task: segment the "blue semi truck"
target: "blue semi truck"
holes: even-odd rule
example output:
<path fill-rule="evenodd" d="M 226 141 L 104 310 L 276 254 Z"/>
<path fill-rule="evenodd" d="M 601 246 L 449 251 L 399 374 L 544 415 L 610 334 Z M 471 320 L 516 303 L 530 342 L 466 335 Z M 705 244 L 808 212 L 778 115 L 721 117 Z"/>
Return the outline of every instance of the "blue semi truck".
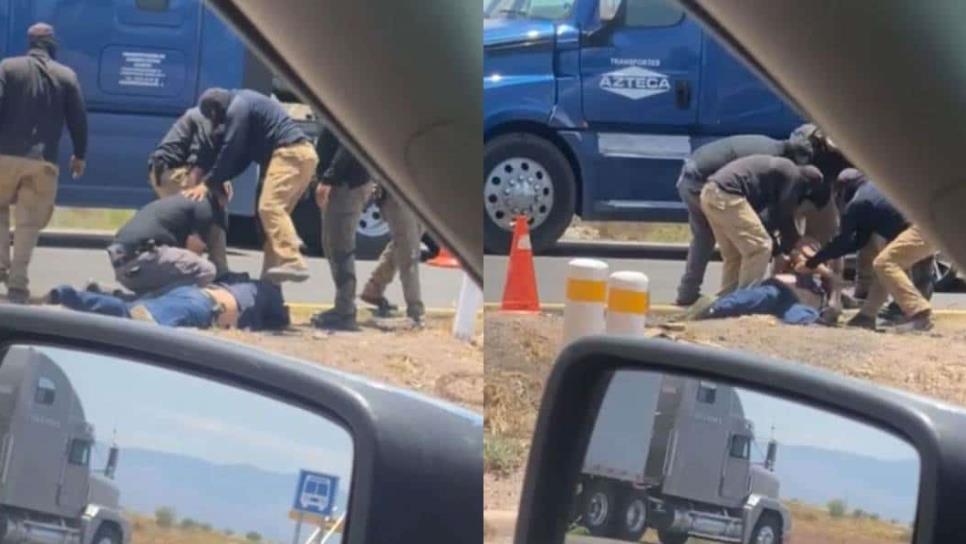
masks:
<path fill-rule="evenodd" d="M 506 252 L 510 236 L 510 221 L 520 213 L 529 217 L 533 247 L 539 251 L 555 243 L 576 215 L 589 220 L 684 221 L 687 215 L 674 187 L 682 161 L 694 148 L 720 137 L 741 133 L 755 133 L 784 138 L 802 121 L 799 115 L 686 14 L 682 8 L 669 0 L 484 0 L 484 112 L 485 152 L 484 165 L 485 247 L 490 252 Z"/>
<path fill-rule="evenodd" d="M 112 208 L 138 208 L 155 197 L 147 182 L 147 157 L 175 120 L 197 101 L 199 94 L 208 87 L 247 88 L 274 95 L 287 102 L 296 100 L 247 47 L 210 9 L 204 0 L 0 0 L 0 56 L 21 55 L 26 49 L 26 29 L 37 20 L 55 25 L 59 43 L 58 59 L 76 71 L 84 93 L 88 111 L 90 142 L 85 176 L 74 181 L 66 167 L 72 148 L 65 134 L 61 147 L 58 206 Z M 231 205 L 233 242 L 250 243 L 254 237 L 255 183 L 258 173 L 254 165 L 235 182 L 236 195 Z M 373 253 L 388 240 L 388 229 L 375 206 L 369 206 L 359 228 L 361 253 Z M 294 214 L 299 232 L 311 249 L 317 249 L 320 229 L 319 212 L 312 199 L 307 197 Z M 311 136 L 317 133 L 317 126 L 310 116 L 297 120 Z"/>

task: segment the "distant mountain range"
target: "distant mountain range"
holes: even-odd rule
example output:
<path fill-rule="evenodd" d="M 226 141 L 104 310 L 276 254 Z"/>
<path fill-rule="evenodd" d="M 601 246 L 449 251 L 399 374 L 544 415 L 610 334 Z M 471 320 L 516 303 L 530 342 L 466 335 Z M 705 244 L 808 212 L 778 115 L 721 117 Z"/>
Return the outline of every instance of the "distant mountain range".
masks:
<path fill-rule="evenodd" d="M 142 449 L 123 449 L 121 453 L 115 480 L 120 489 L 122 508 L 151 516 L 160 507 L 173 507 L 179 519 L 190 518 L 203 523 L 210 523 L 215 530 L 231 529 L 237 533 L 256 531 L 272 541 L 291 542 L 294 524 L 288 516 L 294 498 L 298 475 L 272 472 L 246 465 L 219 465 L 198 458 Z M 348 490 L 341 486 L 349 482 L 340 481 L 336 504 L 339 511 L 346 512 Z M 308 538 L 310 529 L 303 528 L 302 539 Z"/>
<path fill-rule="evenodd" d="M 888 520 L 893 518 L 901 522 L 911 522 L 915 516 L 918 491 L 919 467 L 918 459 L 891 461 L 814 447 L 781 445 L 777 454 L 776 473 L 780 480 L 782 498 L 793 499 L 822 507 L 832 500 L 838 499 L 847 501 L 850 510 L 858 508 Z"/>

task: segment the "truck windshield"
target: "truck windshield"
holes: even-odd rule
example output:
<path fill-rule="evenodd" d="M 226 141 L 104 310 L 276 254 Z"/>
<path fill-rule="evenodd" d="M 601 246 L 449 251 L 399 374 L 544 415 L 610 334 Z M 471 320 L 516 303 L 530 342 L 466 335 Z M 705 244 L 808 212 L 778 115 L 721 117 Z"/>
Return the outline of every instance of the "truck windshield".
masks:
<path fill-rule="evenodd" d="M 484 17 L 490 19 L 506 19 L 511 18 L 558 20 L 568 17 L 573 5 L 573 0 L 484 0 Z"/>

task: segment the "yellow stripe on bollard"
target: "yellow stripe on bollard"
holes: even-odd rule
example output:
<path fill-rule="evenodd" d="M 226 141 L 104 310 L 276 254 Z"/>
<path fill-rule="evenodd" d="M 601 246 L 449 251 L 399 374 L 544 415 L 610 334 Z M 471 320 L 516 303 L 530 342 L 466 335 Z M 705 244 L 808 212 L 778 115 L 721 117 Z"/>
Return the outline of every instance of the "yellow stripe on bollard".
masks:
<path fill-rule="evenodd" d="M 606 298 L 607 288 L 606 281 L 585 280 L 575 279 L 568 279 L 567 283 L 566 294 L 567 300 L 575 302 L 604 302 Z"/>
<path fill-rule="evenodd" d="M 649 298 L 647 292 L 636 291 L 613 288 L 609 291 L 607 305 L 608 311 L 614 312 L 634 314 L 646 314 L 649 308 Z"/>

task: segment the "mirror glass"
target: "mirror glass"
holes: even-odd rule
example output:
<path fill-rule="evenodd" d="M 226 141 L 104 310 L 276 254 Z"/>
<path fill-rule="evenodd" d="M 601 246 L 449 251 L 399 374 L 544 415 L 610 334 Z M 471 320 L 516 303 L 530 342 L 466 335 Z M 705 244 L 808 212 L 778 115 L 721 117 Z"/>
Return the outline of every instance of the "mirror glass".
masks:
<path fill-rule="evenodd" d="M 565 541 L 569 543 L 636 542 L 675 544 L 715 541 L 755 544 L 858 542 L 865 544 L 911 542 L 916 511 L 920 465 L 918 453 L 908 443 L 872 426 L 782 398 L 692 378 L 641 371 L 617 371 L 610 379 L 587 447 L 571 511 L 571 523 Z"/>
<path fill-rule="evenodd" d="M 0 513 L 5 541 L 113 544 L 164 542 L 204 543 L 285 542 L 341 542 L 351 481 L 354 442 L 345 428 L 316 414 L 241 389 L 149 365 L 91 353 L 40 346 L 9 346 L 0 360 Z"/>

